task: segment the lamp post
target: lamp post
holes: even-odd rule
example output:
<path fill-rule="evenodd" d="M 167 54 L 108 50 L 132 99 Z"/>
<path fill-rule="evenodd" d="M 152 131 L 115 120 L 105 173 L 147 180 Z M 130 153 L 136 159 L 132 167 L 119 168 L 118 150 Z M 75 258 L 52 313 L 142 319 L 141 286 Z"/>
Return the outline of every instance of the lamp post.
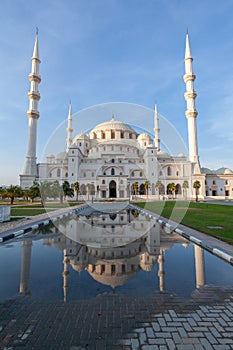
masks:
<path fill-rule="evenodd" d="M 128 190 L 128 194 L 129 204 L 130 202 L 130 182 L 128 180 L 127 186 Z"/>

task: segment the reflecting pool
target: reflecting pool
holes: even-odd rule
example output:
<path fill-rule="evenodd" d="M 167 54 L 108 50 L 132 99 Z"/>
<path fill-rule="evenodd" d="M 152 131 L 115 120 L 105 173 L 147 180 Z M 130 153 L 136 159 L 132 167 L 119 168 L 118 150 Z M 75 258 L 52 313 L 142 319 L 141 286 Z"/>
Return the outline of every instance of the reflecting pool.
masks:
<path fill-rule="evenodd" d="M 93 215 L 74 215 L 57 223 L 56 227 L 49 225 L 0 246 L 0 277 L 1 281 L 0 294 L 0 301 L 8 300 L 19 294 L 23 294 L 39 300 L 60 301 L 86 300 L 97 296 L 111 293 L 131 297 L 145 297 L 155 293 L 162 293 L 166 292 L 188 298 L 197 290 L 206 286 L 233 287 L 233 271 L 232 266 L 210 254 L 198 246 L 191 244 L 179 235 L 168 232 L 155 221 L 149 219 L 137 211 L 128 209 L 117 213 L 97 213 Z"/>

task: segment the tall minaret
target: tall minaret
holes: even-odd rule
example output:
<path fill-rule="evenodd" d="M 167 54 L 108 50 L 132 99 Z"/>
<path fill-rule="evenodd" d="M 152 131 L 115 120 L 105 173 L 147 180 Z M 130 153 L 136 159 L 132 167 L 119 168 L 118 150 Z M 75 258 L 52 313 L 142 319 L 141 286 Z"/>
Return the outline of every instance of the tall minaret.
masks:
<path fill-rule="evenodd" d="M 67 136 L 66 143 L 67 147 L 66 146 L 67 152 L 72 143 L 72 134 L 73 130 L 72 125 L 72 106 L 70 101 L 68 116 L 67 134 Z"/>
<path fill-rule="evenodd" d="M 159 119 L 157 105 L 155 105 L 154 112 L 154 133 L 155 137 L 154 139 L 155 147 L 157 151 L 160 151 L 160 141 L 159 134 L 160 130 L 159 125 Z"/>
<path fill-rule="evenodd" d="M 20 286 L 20 293 L 23 294 L 29 295 L 31 294 L 30 289 L 30 275 L 31 259 L 32 241 L 30 240 L 26 240 L 22 242 L 22 250 L 21 267 Z"/>
<path fill-rule="evenodd" d="M 28 145 L 24 175 L 35 176 L 37 175 L 36 156 L 37 129 L 37 120 L 39 119 L 38 102 L 40 99 L 40 94 L 38 90 L 38 86 L 41 81 L 41 77 L 39 74 L 39 69 L 40 61 L 39 57 L 38 36 L 38 32 L 37 30 L 32 59 L 32 65 L 31 72 L 29 75 L 30 87 L 30 91 L 28 92 L 29 104 L 29 108 L 27 112 L 28 118 Z"/>
<path fill-rule="evenodd" d="M 188 130 L 189 152 L 189 158 L 192 163 L 195 163 L 200 169 L 199 163 L 198 148 L 197 139 L 196 118 L 198 113 L 195 107 L 195 99 L 197 95 L 194 89 L 194 82 L 196 77 L 194 73 L 193 75 L 192 64 L 193 59 L 192 57 L 190 48 L 188 32 L 186 34 L 186 42 L 185 57 L 184 61 L 185 63 L 185 70 L 184 81 L 186 85 L 186 91 L 184 95 L 186 102 L 187 109 L 185 114 L 188 121 Z M 197 166 L 196 169 L 197 171 Z"/>

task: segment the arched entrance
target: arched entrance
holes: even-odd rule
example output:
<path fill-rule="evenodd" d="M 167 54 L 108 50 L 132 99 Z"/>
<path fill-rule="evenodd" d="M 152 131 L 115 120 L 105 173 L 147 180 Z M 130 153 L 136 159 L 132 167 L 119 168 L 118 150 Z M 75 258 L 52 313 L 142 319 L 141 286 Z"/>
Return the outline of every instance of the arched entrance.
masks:
<path fill-rule="evenodd" d="M 118 197 L 116 195 L 116 183 L 113 179 L 109 184 L 109 198 L 114 198 Z"/>

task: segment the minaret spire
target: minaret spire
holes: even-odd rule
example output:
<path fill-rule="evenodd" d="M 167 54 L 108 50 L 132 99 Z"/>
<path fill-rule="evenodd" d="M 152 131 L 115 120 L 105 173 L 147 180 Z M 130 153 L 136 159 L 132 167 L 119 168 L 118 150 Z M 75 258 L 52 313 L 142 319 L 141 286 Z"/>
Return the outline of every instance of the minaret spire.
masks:
<path fill-rule="evenodd" d="M 66 145 L 67 143 L 67 152 L 72 143 L 72 134 L 73 130 L 72 125 L 72 106 L 70 101 L 68 116 L 68 120 L 67 133 Z"/>
<path fill-rule="evenodd" d="M 154 139 L 155 147 L 157 151 L 160 151 L 160 139 L 159 135 L 160 131 L 159 124 L 159 118 L 157 104 L 155 104 L 154 111 L 154 133 L 155 137 Z"/>
<path fill-rule="evenodd" d="M 184 81 L 186 85 L 186 91 L 184 95 L 186 102 L 186 116 L 188 123 L 188 129 L 189 151 L 189 158 L 192 163 L 194 163 L 195 172 L 200 174 L 200 169 L 198 151 L 197 137 L 196 118 L 198 113 L 195 107 L 195 99 L 197 95 L 194 89 L 194 82 L 196 77 L 193 73 L 192 64 L 193 60 L 190 47 L 188 31 L 186 34 L 186 38 L 185 59 L 184 58 L 185 66 L 185 70 Z"/>
<path fill-rule="evenodd" d="M 28 120 L 28 147 L 27 151 L 26 162 L 23 176 L 27 175 L 27 181 L 28 186 L 30 181 L 31 186 L 37 175 L 36 154 L 37 130 L 37 121 L 39 118 L 38 103 L 40 99 L 40 94 L 38 88 L 39 84 L 41 81 L 41 77 L 39 74 L 39 70 L 40 60 L 39 55 L 38 36 L 38 32 L 37 30 L 35 41 L 33 53 L 32 58 L 32 62 L 31 73 L 29 74 L 30 88 L 29 93 L 28 91 L 29 107 L 27 112 Z"/>

